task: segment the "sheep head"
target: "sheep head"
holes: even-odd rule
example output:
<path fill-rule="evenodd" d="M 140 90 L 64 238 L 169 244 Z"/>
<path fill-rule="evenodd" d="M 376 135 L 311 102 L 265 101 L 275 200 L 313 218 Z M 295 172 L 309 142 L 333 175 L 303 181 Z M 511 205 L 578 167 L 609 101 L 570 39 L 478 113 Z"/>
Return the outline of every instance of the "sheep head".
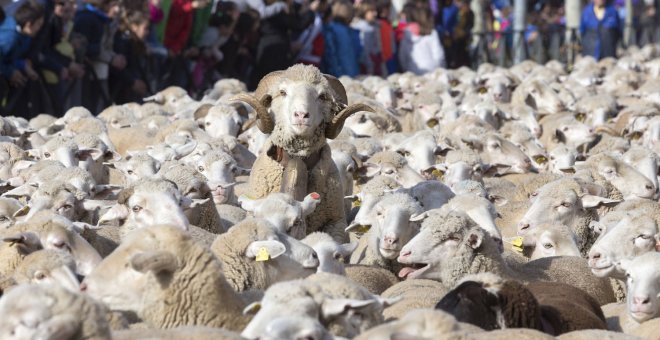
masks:
<path fill-rule="evenodd" d="M 303 65 L 295 65 L 286 70 L 271 72 L 260 81 L 254 95 L 240 94 L 232 98 L 236 101 L 243 101 L 253 107 L 257 114 L 259 129 L 264 133 L 270 134 L 278 124 L 294 136 L 307 137 L 314 134 L 318 127 L 324 125 L 324 136 L 333 140 L 341 132 L 345 119 L 355 112 L 372 110 L 369 106 L 362 104 L 355 104 L 348 106 L 348 101 L 345 89 L 338 79 L 332 76 L 323 74 L 315 67 Z"/>

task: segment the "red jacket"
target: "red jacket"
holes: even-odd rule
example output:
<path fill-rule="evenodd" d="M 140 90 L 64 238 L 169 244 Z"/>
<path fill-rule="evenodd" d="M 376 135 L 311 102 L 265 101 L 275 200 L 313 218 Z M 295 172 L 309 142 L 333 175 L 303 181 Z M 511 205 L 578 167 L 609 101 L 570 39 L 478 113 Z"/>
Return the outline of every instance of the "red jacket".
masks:
<path fill-rule="evenodd" d="M 191 33 L 194 15 L 194 11 L 191 0 L 172 0 L 168 19 L 165 31 L 164 44 L 166 47 L 175 53 L 180 53 L 186 46 Z"/>

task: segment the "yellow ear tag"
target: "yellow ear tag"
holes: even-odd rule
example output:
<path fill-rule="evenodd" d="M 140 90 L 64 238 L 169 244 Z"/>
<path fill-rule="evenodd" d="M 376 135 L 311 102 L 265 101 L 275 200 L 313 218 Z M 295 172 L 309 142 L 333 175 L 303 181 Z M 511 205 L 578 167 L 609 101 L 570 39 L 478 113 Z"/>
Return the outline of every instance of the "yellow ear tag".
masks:
<path fill-rule="evenodd" d="M 586 114 L 584 113 L 577 113 L 575 116 L 576 120 L 581 121 L 579 122 L 584 122 L 586 118 Z"/>
<path fill-rule="evenodd" d="M 265 247 L 261 247 L 259 250 L 257 255 L 255 259 L 258 262 L 266 261 L 269 260 L 270 256 L 268 251 Z"/>
<path fill-rule="evenodd" d="M 30 210 L 30 207 L 26 205 L 25 206 L 18 210 L 14 215 L 16 217 L 20 216 L 24 216 L 28 214 Z"/>
<path fill-rule="evenodd" d="M 547 158 L 544 156 L 539 156 L 535 157 L 535 159 L 536 163 L 541 164 L 543 164 L 547 162 Z"/>
<path fill-rule="evenodd" d="M 438 125 L 438 120 L 434 118 L 430 119 L 429 119 L 426 124 L 429 128 L 432 128 Z"/>
<path fill-rule="evenodd" d="M 483 94 L 487 92 L 488 90 L 487 88 L 483 87 L 482 87 L 478 89 L 478 93 L 481 94 Z"/>
<path fill-rule="evenodd" d="M 444 175 L 443 171 L 436 169 L 435 168 L 432 172 L 432 176 L 437 179 L 439 180 L 442 179 L 443 175 Z"/>
<path fill-rule="evenodd" d="M 516 237 L 512 242 L 512 250 L 519 252 L 523 252 L 523 237 Z"/>
<path fill-rule="evenodd" d="M 358 197 L 358 199 L 354 200 L 352 204 L 353 209 L 354 208 L 357 208 L 361 206 L 361 201 Z"/>

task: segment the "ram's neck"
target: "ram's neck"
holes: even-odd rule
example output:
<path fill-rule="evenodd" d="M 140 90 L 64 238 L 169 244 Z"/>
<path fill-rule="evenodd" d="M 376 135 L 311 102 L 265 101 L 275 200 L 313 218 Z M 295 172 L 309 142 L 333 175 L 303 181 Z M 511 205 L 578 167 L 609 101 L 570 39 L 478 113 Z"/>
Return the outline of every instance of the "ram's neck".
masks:
<path fill-rule="evenodd" d="M 308 137 L 298 136 L 294 136 L 281 125 L 276 125 L 270 137 L 270 139 L 274 145 L 283 149 L 290 157 L 300 157 L 304 158 L 309 157 L 320 150 L 326 143 L 325 135 L 324 131 L 321 127 L 317 128 L 313 135 Z"/>

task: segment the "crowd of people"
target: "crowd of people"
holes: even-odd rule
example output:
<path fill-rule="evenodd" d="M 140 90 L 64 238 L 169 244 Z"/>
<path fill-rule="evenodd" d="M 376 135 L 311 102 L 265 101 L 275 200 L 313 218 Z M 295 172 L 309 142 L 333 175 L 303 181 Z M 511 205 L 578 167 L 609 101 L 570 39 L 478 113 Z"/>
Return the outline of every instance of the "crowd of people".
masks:
<path fill-rule="evenodd" d="M 472 65 L 473 52 L 470 46 L 475 18 L 469 0 L 109 0 L 16 0 L 4 3 L 0 18 L 1 88 L 3 113 L 29 118 L 44 112 L 59 115 L 69 107 L 81 105 L 96 113 L 109 105 L 137 101 L 168 86 L 181 86 L 198 98 L 218 79 L 229 77 L 241 79 L 253 90 L 261 78 L 269 72 L 286 68 L 296 62 L 317 65 L 323 72 L 337 76 L 384 75 L 406 71 L 421 74 L 439 67 L 455 68 Z M 592 0 L 584 8 L 580 30 L 584 53 L 599 58 L 614 56 L 624 27 L 625 7 L 622 1 Z M 558 57 L 565 28 L 564 4 L 562 0 L 536 0 L 529 2 L 525 38 L 529 57 L 541 62 Z M 485 34 L 494 62 L 505 66 L 510 61 L 513 28 L 512 5 L 510 0 L 486 1 Z M 634 0 L 636 40 L 638 44 L 660 41 L 658 0 Z"/>

